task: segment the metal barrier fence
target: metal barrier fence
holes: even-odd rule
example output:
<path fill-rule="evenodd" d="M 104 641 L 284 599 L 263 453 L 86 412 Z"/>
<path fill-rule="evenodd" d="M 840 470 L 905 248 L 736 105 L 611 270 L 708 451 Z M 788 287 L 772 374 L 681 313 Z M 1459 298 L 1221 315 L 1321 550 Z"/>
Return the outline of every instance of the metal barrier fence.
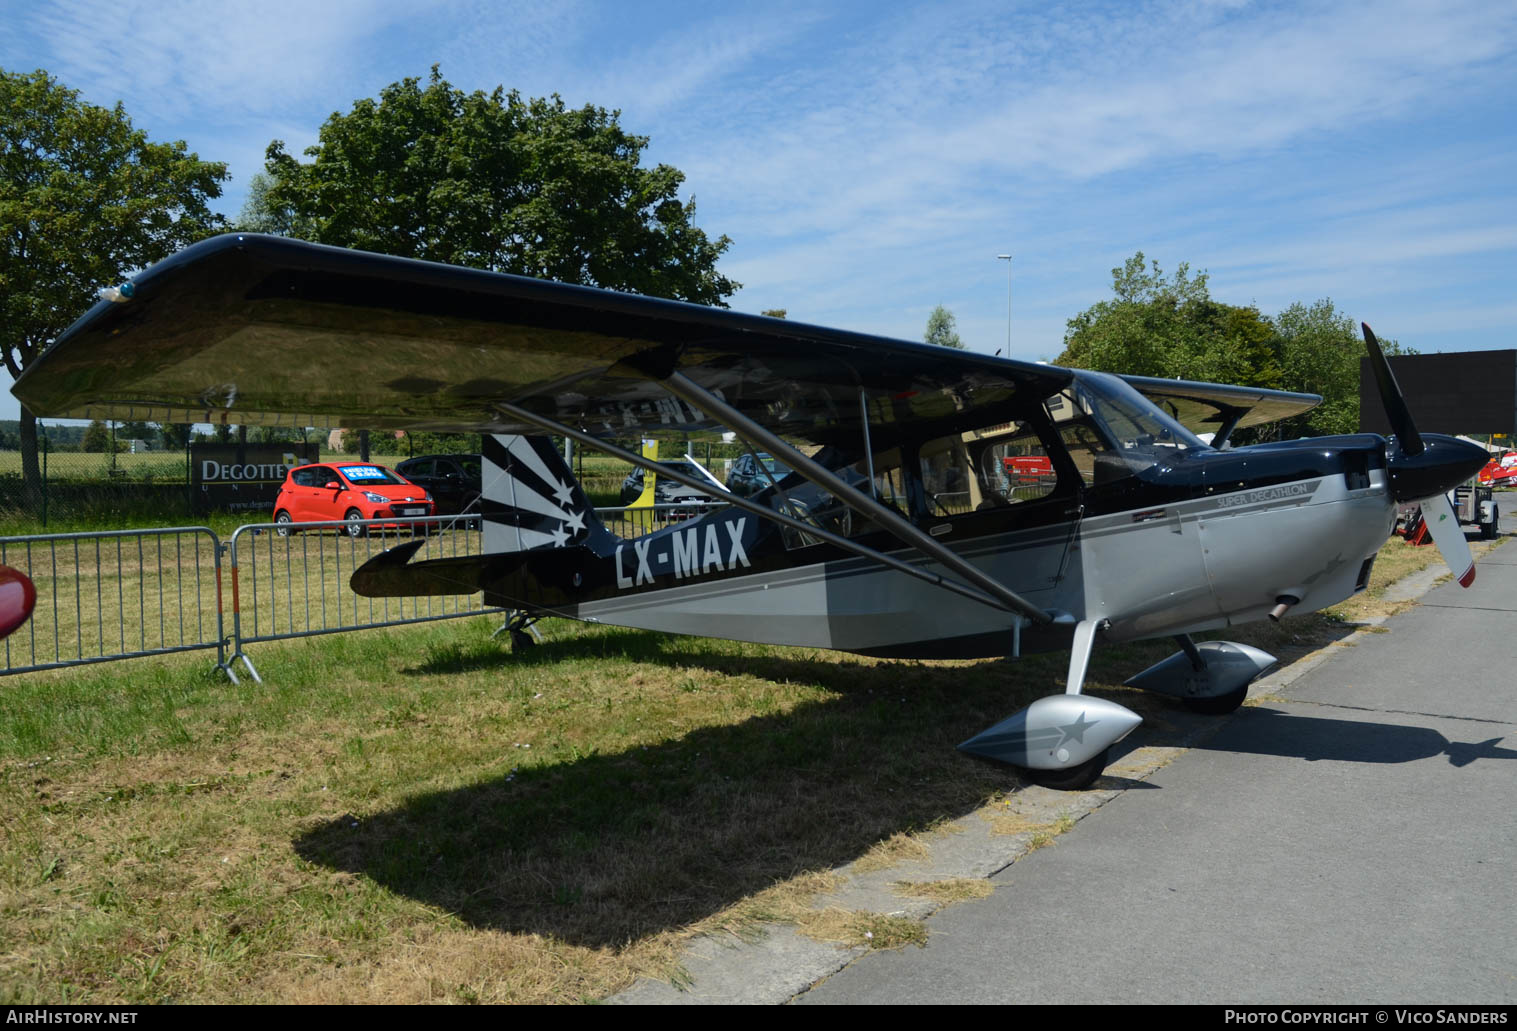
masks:
<path fill-rule="evenodd" d="M 468 516 L 248 525 L 239 526 L 225 543 L 207 526 L 0 537 L 0 562 L 25 572 L 37 587 L 37 605 L 29 622 L 5 641 L 2 675 L 214 647 L 218 666 L 236 683 L 233 663 L 239 661 L 256 681 L 262 680 L 243 648 L 253 643 L 494 613 L 506 615 L 512 610 L 485 606 L 480 595 L 373 599 L 356 596 L 347 585 L 352 572 L 383 549 L 409 537 L 418 523 L 429 531 L 417 560 L 482 553 L 483 539 L 478 520 Z M 610 531 L 624 538 L 638 537 L 721 506 L 664 505 L 595 510 Z"/>
<path fill-rule="evenodd" d="M 328 634 L 357 629 L 401 625 L 490 613 L 506 613 L 506 609 L 485 606 L 475 594 L 377 599 L 360 597 L 349 589 L 348 578 L 361 565 L 394 543 L 386 538 L 408 539 L 419 531 L 427 541 L 414 560 L 482 554 L 483 535 L 476 520 L 412 517 L 365 520 L 245 525 L 236 529 L 229 540 L 231 605 L 234 650 L 227 663 L 241 662 L 256 682 L 262 680 L 243 648 L 251 643 Z"/>
<path fill-rule="evenodd" d="M 0 562 L 27 573 L 37 589 L 37 602 L 30 621 L 3 641 L 5 664 L 0 673 L 16 673 L 107 661 L 116 659 L 215 648 L 218 667 L 237 680 L 226 659 L 221 604 L 221 541 L 207 526 L 161 529 L 0 537 Z"/>

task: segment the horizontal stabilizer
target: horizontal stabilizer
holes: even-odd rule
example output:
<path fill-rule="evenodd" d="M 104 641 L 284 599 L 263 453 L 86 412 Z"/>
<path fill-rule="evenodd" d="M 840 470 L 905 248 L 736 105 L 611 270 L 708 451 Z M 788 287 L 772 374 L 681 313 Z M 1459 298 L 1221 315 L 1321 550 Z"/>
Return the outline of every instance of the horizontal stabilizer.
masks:
<path fill-rule="evenodd" d="M 376 598 L 454 595 L 466 595 L 478 592 L 523 564 L 526 553 L 469 555 L 435 559 L 414 563 L 408 561 L 427 541 L 419 540 L 405 543 L 374 556 L 355 571 L 350 578 L 350 587 L 360 596 Z"/>

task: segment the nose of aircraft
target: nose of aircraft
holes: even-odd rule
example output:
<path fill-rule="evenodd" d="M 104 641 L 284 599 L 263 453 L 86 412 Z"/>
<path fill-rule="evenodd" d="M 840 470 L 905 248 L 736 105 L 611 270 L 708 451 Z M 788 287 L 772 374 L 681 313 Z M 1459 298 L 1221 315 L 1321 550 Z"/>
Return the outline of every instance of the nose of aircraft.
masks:
<path fill-rule="evenodd" d="M 1489 456 L 1480 446 L 1442 434 L 1425 433 L 1420 435 L 1423 447 L 1419 453 L 1407 454 L 1397 441 L 1390 444 L 1387 462 L 1390 480 L 1389 490 L 1393 500 L 1404 503 L 1444 494 L 1473 476 L 1487 463 Z"/>

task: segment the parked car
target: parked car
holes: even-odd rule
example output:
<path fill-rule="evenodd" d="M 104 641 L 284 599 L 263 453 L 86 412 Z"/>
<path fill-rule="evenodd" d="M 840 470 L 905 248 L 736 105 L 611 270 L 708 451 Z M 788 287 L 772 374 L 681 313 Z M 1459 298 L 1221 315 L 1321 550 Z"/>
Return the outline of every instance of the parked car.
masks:
<path fill-rule="evenodd" d="M 413 483 L 426 489 L 435 503 L 438 515 L 463 513 L 476 514 L 480 511 L 479 501 L 482 487 L 482 460 L 480 454 L 433 454 L 414 457 L 397 464 L 396 471 Z"/>
<path fill-rule="evenodd" d="M 723 492 L 719 483 L 695 463 L 687 461 L 668 461 L 658 463 L 660 467 L 672 469 L 687 476 L 709 481 L 709 489 L 703 491 L 690 488 L 671 479 L 657 477 L 655 481 L 654 504 L 707 504 L 721 502 Z M 620 494 L 620 501 L 623 506 L 632 504 L 643 493 L 645 470 L 638 466 L 624 480 Z"/>
<path fill-rule="evenodd" d="M 766 489 L 774 483 L 781 480 L 791 472 L 788 466 L 774 459 L 766 453 L 760 452 L 756 454 L 744 454 L 734 462 L 727 480 L 727 488 L 735 494 L 746 497 Z"/>
<path fill-rule="evenodd" d="M 425 516 L 434 514 L 435 506 L 427 491 L 387 468 L 372 463 L 334 462 L 295 467 L 290 470 L 275 500 L 274 520 L 282 537 L 290 532 L 282 525 L 293 522 L 345 520 L 350 524 L 345 531 L 355 538 L 367 532 L 360 520 Z M 425 533 L 426 523 L 411 524 L 380 524 L 383 529 L 418 527 Z"/>

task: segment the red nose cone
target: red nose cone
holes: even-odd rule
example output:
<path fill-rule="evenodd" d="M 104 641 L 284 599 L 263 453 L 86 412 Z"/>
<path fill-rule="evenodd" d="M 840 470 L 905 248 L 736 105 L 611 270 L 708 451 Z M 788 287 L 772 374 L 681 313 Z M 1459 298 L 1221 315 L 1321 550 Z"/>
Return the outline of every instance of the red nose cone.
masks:
<path fill-rule="evenodd" d="M 32 613 L 36 599 L 36 590 L 31 580 L 24 574 L 8 566 L 0 565 L 0 638 L 6 637 L 23 625 Z"/>

